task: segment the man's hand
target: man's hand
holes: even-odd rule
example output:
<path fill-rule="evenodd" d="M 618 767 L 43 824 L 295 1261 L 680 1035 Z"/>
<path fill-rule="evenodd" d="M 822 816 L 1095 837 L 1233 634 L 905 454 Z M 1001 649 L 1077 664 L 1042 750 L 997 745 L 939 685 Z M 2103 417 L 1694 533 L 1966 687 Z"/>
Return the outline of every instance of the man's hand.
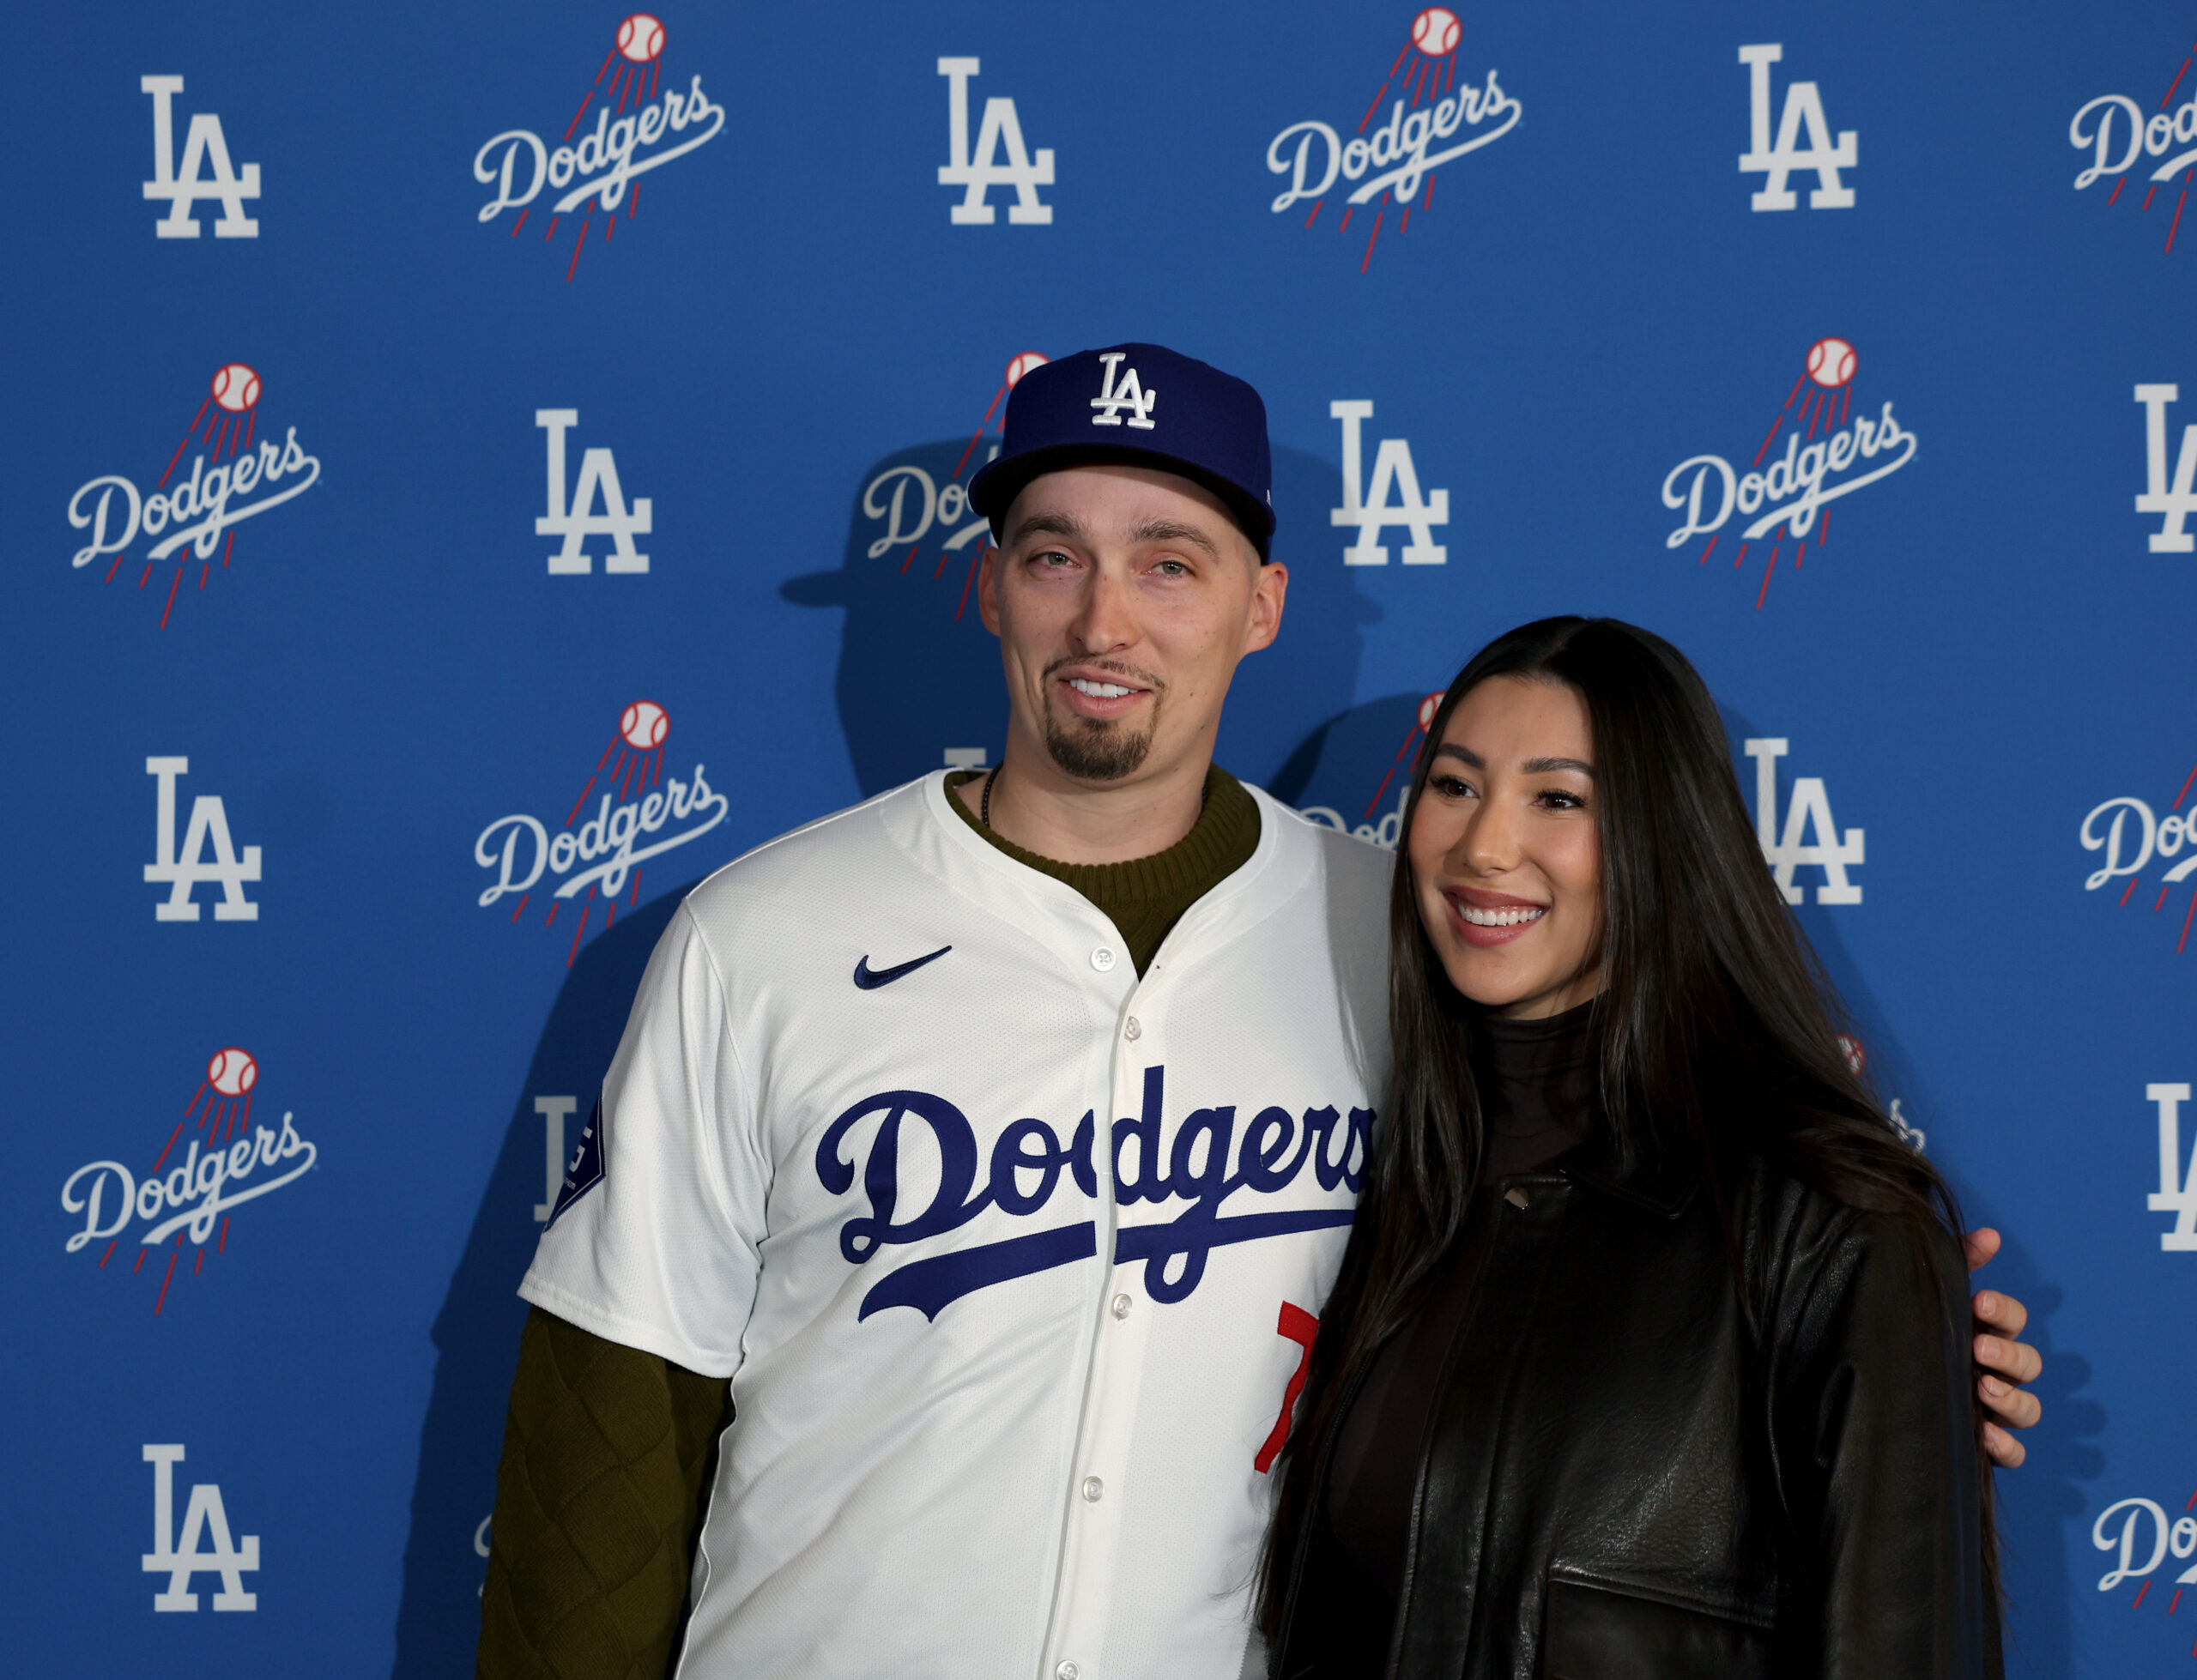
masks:
<path fill-rule="evenodd" d="M 1983 1373 L 1978 1381 L 1985 1404 L 2007 1427 L 1987 1422 L 1984 1431 L 1986 1450 L 2000 1466 L 2014 1469 L 2023 1463 L 2026 1450 L 2007 1430 L 2034 1426 L 2041 1417 L 2041 1402 L 2020 1386 L 2035 1379 L 2043 1369 L 2043 1359 L 2035 1349 L 2016 1339 L 2026 1326 L 2027 1310 L 2020 1302 L 2002 1293 L 1986 1290 L 1975 1294 L 1974 1314 L 1981 1332 L 1974 1338 L 1974 1360 Z M 1998 1254 L 2003 1239 L 1995 1229 L 1983 1228 L 1965 1234 L 1963 1242 L 1971 1273 Z"/>

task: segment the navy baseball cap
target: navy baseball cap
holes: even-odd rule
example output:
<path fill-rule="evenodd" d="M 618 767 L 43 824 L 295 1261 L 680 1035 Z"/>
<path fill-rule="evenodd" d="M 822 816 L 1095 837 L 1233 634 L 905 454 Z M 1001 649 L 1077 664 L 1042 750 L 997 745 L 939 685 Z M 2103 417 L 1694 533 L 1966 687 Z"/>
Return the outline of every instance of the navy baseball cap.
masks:
<path fill-rule="evenodd" d="M 1153 344 L 1130 343 L 1083 352 L 1032 368 L 1017 382 L 1008 402 L 1001 452 L 972 476 L 968 503 L 991 522 L 996 538 L 1008 507 L 1025 486 L 1041 474 L 1078 465 L 1115 462 L 1150 467 L 1191 479 L 1220 498 L 1265 563 L 1275 523 L 1271 495 L 1271 462 L 1264 405 L 1253 386 L 1201 361 Z"/>

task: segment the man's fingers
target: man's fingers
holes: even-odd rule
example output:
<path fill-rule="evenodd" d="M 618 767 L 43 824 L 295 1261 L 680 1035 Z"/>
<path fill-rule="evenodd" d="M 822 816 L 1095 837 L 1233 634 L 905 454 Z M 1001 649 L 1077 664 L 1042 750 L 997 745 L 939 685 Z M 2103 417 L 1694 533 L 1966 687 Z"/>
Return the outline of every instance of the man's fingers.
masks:
<path fill-rule="evenodd" d="M 2042 1371 L 2042 1357 L 2030 1345 L 1994 1335 L 1985 1334 L 1975 1338 L 1974 1356 L 1976 1364 L 2016 1384 L 2029 1382 Z"/>
<path fill-rule="evenodd" d="M 2015 1429 L 2032 1428 L 2041 1418 L 2042 1404 L 2034 1394 L 1994 1377 L 1987 1376 L 1980 1380 L 1979 1387 L 1987 1406 Z"/>
<path fill-rule="evenodd" d="M 1986 1450 L 1995 1464 L 2001 1467 L 2011 1469 L 2019 1467 L 2025 1457 L 2025 1449 L 2018 1441 L 1995 1425 L 1986 1423 L 1983 1433 Z"/>
<path fill-rule="evenodd" d="M 2018 1339 L 2026 1324 L 2029 1314 L 2024 1304 L 2015 1298 L 1996 1291 L 1979 1291 L 1974 1299 L 1974 1312 L 1976 1319 L 1999 1331 L 2010 1339 Z"/>
<path fill-rule="evenodd" d="M 1973 1272 L 1991 1260 L 2000 1250 L 2002 1242 L 2001 1235 L 1994 1229 L 1985 1227 L 1964 1234 L 1963 1242 L 1969 1269 Z"/>

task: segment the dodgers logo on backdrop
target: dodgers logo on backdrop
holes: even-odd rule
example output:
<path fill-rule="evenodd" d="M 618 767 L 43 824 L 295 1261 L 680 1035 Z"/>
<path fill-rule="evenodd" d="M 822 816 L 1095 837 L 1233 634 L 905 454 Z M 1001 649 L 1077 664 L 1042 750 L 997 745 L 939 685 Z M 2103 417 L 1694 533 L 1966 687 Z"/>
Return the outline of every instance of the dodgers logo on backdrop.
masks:
<path fill-rule="evenodd" d="M 1897 1136 L 1918 1153 L 1924 1152 L 1927 1144 L 1927 1133 L 1911 1124 L 1902 1111 L 1902 1098 L 1894 1096 L 1890 1101 L 1886 1116 Z M 1862 1075 L 1868 1059 L 1866 1047 L 1860 1040 L 1846 1033 L 1838 1033 L 1837 1041 L 1853 1073 L 1858 1078 Z"/>
<path fill-rule="evenodd" d="M 2101 1510 L 2091 1526 L 2090 1539 L 2109 1565 L 2095 1585 L 2101 1594 L 2134 1586 L 2127 1607 L 2138 1611 L 2163 1618 L 2175 1615 L 2186 1592 L 2197 1584 L 2197 1491 L 2193 1491 L 2180 1507 L 2140 1496 L 2116 1499 Z M 2173 1622 L 2161 1636 L 2173 1641 L 2170 1648 L 2178 1658 L 2185 1649 L 2186 1627 Z M 2152 1595 L 2155 1584 L 2161 1589 L 2156 1599 Z"/>
<path fill-rule="evenodd" d="M 593 558 L 582 547 L 591 537 L 609 537 L 614 547 L 603 559 L 605 573 L 640 575 L 649 571 L 649 555 L 638 551 L 633 537 L 652 533 L 652 499 L 640 496 L 627 506 L 612 450 L 599 445 L 584 449 L 577 481 L 567 496 L 566 433 L 578 424 L 577 409 L 537 409 L 535 424 L 546 432 L 548 511 L 536 521 L 536 535 L 561 537 L 562 546 L 547 562 L 549 575 L 586 575 L 593 570 Z"/>
<path fill-rule="evenodd" d="M 64 1252 L 76 1254 L 103 1242 L 95 1269 L 106 1269 L 124 1235 L 132 1235 L 136 1251 L 128 1271 L 136 1275 L 170 1242 L 154 1305 L 155 1316 L 161 1313 L 188 1242 L 192 1251 L 189 1276 L 202 1275 L 209 1255 L 226 1254 L 233 1210 L 291 1185 L 315 1166 L 318 1147 L 298 1133 L 294 1110 L 283 1112 L 279 1130 L 251 1121 L 252 1103 L 261 1071 L 255 1056 L 232 1045 L 216 1051 L 155 1158 L 141 1178 L 119 1159 L 100 1159 L 80 1167 L 65 1179 L 60 1194 L 61 1208 L 79 1224 L 63 1243 Z"/>
<path fill-rule="evenodd" d="M 850 1265 L 864 1266 L 894 1247 L 920 1243 L 959 1229 L 994 1208 L 1016 1220 L 1044 1221 L 1056 1193 L 1065 1190 L 1069 1221 L 904 1262 L 887 1270 L 862 1297 L 858 1320 L 893 1307 L 913 1307 L 932 1320 L 950 1303 L 975 1291 L 1096 1255 L 1098 1126 L 1093 1109 L 1059 1132 L 1041 1118 L 1022 1117 L 996 1131 L 986 1164 L 975 1126 L 953 1103 L 931 1093 L 902 1089 L 865 1097 L 844 1110 L 825 1131 L 814 1157 L 820 1184 L 832 1196 L 848 1195 L 859 1181 L 870 1211 L 842 1224 L 839 1248 Z M 1309 1164 L 1320 1192 L 1358 1192 L 1375 1114 L 1363 1109 L 1308 1108 L 1262 1107 L 1236 1138 L 1237 1105 L 1195 1109 L 1165 1133 L 1165 1067 L 1145 1069 L 1141 1115 L 1115 1121 L 1107 1133 L 1118 1206 L 1187 1204 L 1173 1219 L 1117 1226 L 1111 1262 L 1144 1261 L 1143 1288 L 1156 1303 L 1179 1302 L 1196 1290 L 1214 1248 L 1350 1224 L 1353 1209 L 1346 1204 L 1221 1212 L 1230 1198 L 1246 1191 L 1252 1207 L 1292 1189 Z M 914 1183 L 930 1186 L 924 1207 L 899 1218 L 903 1166 Z M 904 1129 L 921 1137 L 903 1163 Z"/>
<path fill-rule="evenodd" d="M 1749 148 L 1739 160 L 1740 172 L 1763 174 L 1764 185 L 1750 196 L 1750 208 L 1756 212 L 1792 210 L 1799 201 L 1789 183 L 1794 172 L 1815 172 L 1818 184 L 1808 193 L 1810 209 L 1853 208 L 1856 201 L 1855 190 L 1845 184 L 1841 171 L 1857 167 L 1857 131 L 1840 130 L 1834 144 L 1818 84 L 1811 80 L 1789 82 L 1774 143 L 1770 126 L 1772 93 L 1770 66 L 1782 61 L 1783 49 L 1781 44 L 1742 45 L 1737 56 L 1749 71 Z M 1806 147 L 1800 145 L 1805 130 Z"/>
<path fill-rule="evenodd" d="M 705 95 L 699 72 L 684 90 L 661 88 L 667 34 L 663 21 L 650 13 L 634 13 L 617 24 L 611 46 L 553 148 L 531 130 L 512 129 L 496 134 L 480 148 L 473 161 L 473 178 L 495 191 L 477 214 L 481 224 L 495 222 L 507 209 L 518 211 L 508 237 L 517 239 L 545 186 L 550 193 L 542 242 L 554 243 L 560 226 L 577 213 L 566 278 L 570 282 L 592 231 L 600 224 L 600 244 L 611 241 L 620 217 L 630 223 L 637 215 L 641 176 L 694 152 L 718 135 L 726 114 Z"/>
<path fill-rule="evenodd" d="M 923 466 L 911 462 L 895 463 L 875 475 L 863 489 L 860 505 L 864 515 L 883 527 L 868 546 L 867 557 L 875 560 L 905 542 L 910 547 L 899 566 L 899 575 L 909 577 L 927 536 L 935 529 L 941 533 L 938 560 L 928 580 L 935 583 L 947 576 L 948 565 L 967 553 L 954 614 L 958 621 L 965 612 L 981 557 L 990 543 L 989 522 L 968 505 L 965 477 L 997 455 L 999 433 L 992 430 L 996 414 L 1003 422 L 1005 401 L 1023 374 L 1049 360 L 1043 354 L 1027 350 L 1009 360 L 999 385 L 949 476 L 941 484 Z M 1122 404 L 1135 408 L 1125 396 Z M 984 762 L 981 750 L 974 762 Z"/>
<path fill-rule="evenodd" d="M 1805 900 L 1805 888 L 1795 881 L 1795 871 L 1803 867 L 1821 867 L 1825 879 L 1815 889 L 1815 903 L 1825 905 L 1855 905 L 1863 902 L 1862 887 L 1852 880 L 1848 872 L 1866 861 L 1865 833 L 1857 827 L 1840 831 L 1833 819 L 1825 779 L 1813 777 L 1796 777 L 1781 828 L 1778 820 L 1776 761 L 1789 752 L 1789 742 L 1784 738 L 1749 738 L 1743 742 L 1745 754 L 1756 761 L 1756 828 L 1765 861 L 1772 866 L 1774 880 L 1788 903 L 1800 906 Z"/>
<path fill-rule="evenodd" d="M 240 172 L 233 166 L 221 118 L 211 112 L 191 115 L 180 167 L 175 155 L 173 100 L 185 87 L 181 76 L 148 75 L 141 77 L 141 91 L 152 98 L 154 178 L 143 184 L 144 199 L 168 201 L 168 211 L 154 222 L 155 237 L 162 239 L 201 238 L 203 229 L 195 212 L 200 202 L 217 202 L 221 213 L 213 227 L 216 239 L 256 239 L 260 232 L 257 220 L 245 215 L 244 201 L 259 199 L 261 189 L 260 165 L 255 161 L 243 164 Z"/>
<path fill-rule="evenodd" d="M 938 184 L 963 189 L 963 198 L 950 208 L 949 221 L 955 226 L 994 225 L 996 213 L 988 196 L 992 187 L 1012 190 L 1016 197 L 1007 215 L 1010 225 L 1051 225 L 1054 208 L 1039 198 L 1037 188 L 1053 185 L 1055 153 L 1049 147 L 1028 153 L 1014 98 L 987 96 L 973 153 L 969 138 L 969 82 L 981 73 L 981 60 L 973 57 L 941 57 L 937 61 L 937 75 L 948 80 L 948 162 L 937 167 Z"/>
<path fill-rule="evenodd" d="M 1330 192 L 1343 193 L 1337 231 L 1348 233 L 1353 215 L 1370 204 L 1373 213 L 1359 263 L 1365 273 L 1391 208 L 1397 210 L 1396 233 L 1407 233 L 1413 208 L 1429 209 L 1438 168 L 1495 142 L 1516 126 L 1523 112 L 1521 102 L 1499 86 L 1496 68 L 1488 69 L 1481 83 L 1458 85 L 1456 63 L 1463 28 L 1456 13 L 1444 7 L 1429 7 L 1412 19 L 1407 39 L 1347 142 L 1324 120 L 1293 122 L 1274 136 L 1265 153 L 1266 169 L 1289 183 L 1269 205 L 1275 215 L 1310 200 L 1303 227 L 1314 227 Z"/>
<path fill-rule="evenodd" d="M 262 849 L 254 843 L 238 850 L 231 833 L 223 798 L 218 795 L 195 795 L 180 848 L 177 840 L 177 782 L 189 772 L 189 758 L 183 756 L 154 756 L 146 758 L 146 773 L 155 778 L 155 861 L 143 867 L 144 881 L 169 887 L 168 896 L 155 904 L 156 922 L 198 922 L 202 909 L 194 894 L 200 885 L 218 888 L 221 897 L 213 904 L 215 922 L 258 920 L 259 904 L 245 897 L 245 885 L 261 880 Z"/>
<path fill-rule="evenodd" d="M 2096 891 L 2118 879 L 2127 878 L 2116 903 L 2124 908 L 2135 897 L 2141 874 L 2154 863 L 2162 864 L 2158 892 L 2149 906 L 2154 915 L 2165 909 L 2175 888 L 2197 876 L 2197 806 L 2185 812 L 2182 805 L 2197 783 L 2197 766 L 2194 766 L 2164 817 L 2158 815 L 2146 801 L 2133 795 L 2118 795 L 2097 804 L 2084 817 L 2077 835 L 2085 851 L 2103 854 L 2098 865 L 2085 877 L 2085 891 Z M 2188 947 L 2193 919 L 2197 919 L 2197 885 L 2194 885 L 2182 915 L 2176 949 L 2178 954 Z"/>
<path fill-rule="evenodd" d="M 1401 438 L 1379 439 L 1370 483 L 1361 480 L 1363 454 L 1361 427 L 1373 414 L 1374 404 L 1365 400 L 1335 400 L 1329 404 L 1330 417 L 1341 423 L 1341 482 L 1344 506 L 1329 511 L 1332 527 L 1356 529 L 1356 540 L 1343 550 L 1346 565 L 1387 565 L 1389 550 L 1379 541 L 1384 528 L 1401 527 L 1412 539 L 1401 548 L 1403 565 L 1445 565 L 1447 547 L 1433 541 L 1433 528 L 1449 523 L 1449 490 L 1438 487 L 1423 498 L 1408 441 Z"/>
<path fill-rule="evenodd" d="M 2160 1188 L 2146 1198 L 2147 1211 L 2175 1215 L 2173 1228 L 2159 1236 L 2163 1251 L 2197 1253 L 2197 1136 L 2193 1136 L 2188 1170 L 2184 1170 L 2180 1126 L 2181 1105 L 2191 1100 L 2191 1085 L 2185 1083 L 2148 1083 L 2145 1099 L 2155 1106 L 2158 1143 Z"/>
<path fill-rule="evenodd" d="M 553 927 L 567 903 L 578 898 L 581 905 L 567 957 L 568 968 L 575 959 L 599 896 L 604 912 L 601 926 L 606 930 L 614 923 L 618 897 L 630 888 L 629 908 L 638 904 L 641 863 L 698 839 L 723 821 L 729 809 L 727 797 L 709 787 L 699 760 L 685 779 L 663 774 L 670 722 L 663 706 L 645 698 L 630 704 L 563 823 L 554 835 L 539 819 L 523 813 L 500 817 L 483 829 L 473 849 L 475 862 L 495 875 L 477 901 L 484 909 L 514 893 L 518 898 L 509 920 L 517 923 L 536 885 L 554 879 L 545 927 Z M 580 819 L 600 787 L 599 804 L 584 821 Z"/>
<path fill-rule="evenodd" d="M 1413 720 L 1395 754 L 1383 767 L 1362 811 L 1353 806 L 1348 813 L 1326 804 L 1308 804 L 1298 808 L 1301 815 L 1385 849 L 1394 850 L 1400 841 L 1403 815 L 1416 763 L 1414 750 L 1425 740 L 1444 694 L 1437 691 L 1420 700 Z M 1393 788 L 1395 797 L 1395 807 L 1377 816 L 1377 810 Z"/>
<path fill-rule="evenodd" d="M 2117 202 L 2132 178 L 2142 179 L 2142 196 L 2129 195 L 2140 212 L 2149 212 L 2162 184 L 2176 189 L 2162 252 L 2171 253 L 2197 165 L 2197 85 L 2188 82 L 2193 62 L 2197 62 L 2197 46 L 2190 48 L 2153 109 L 2125 94 L 2103 94 L 2088 100 L 2077 110 L 2068 127 L 2068 143 L 2090 159 L 2073 178 L 2073 190 L 2085 192 L 2110 176 L 2114 182 L 2103 202 L 2109 207 Z M 2168 109 L 2178 90 L 2190 95 L 2181 106 Z"/>
<path fill-rule="evenodd" d="M 245 1589 L 242 1576 L 260 1570 L 260 1538 L 255 1534 L 233 1538 L 226 1505 L 219 1484 L 194 1484 L 190 1491 L 180 1532 L 173 1524 L 173 1468 L 187 1456 L 183 1443 L 144 1444 L 142 1460 L 154 1465 L 154 1550 L 142 1556 L 142 1571 L 170 1577 L 166 1587 L 153 1596 L 155 1612 L 197 1612 L 200 1607 L 199 1595 L 190 1590 L 193 1575 L 205 1574 L 216 1577 L 221 1587 L 211 1598 L 214 1611 L 256 1611 L 257 1594 Z"/>
<path fill-rule="evenodd" d="M 175 567 L 164 595 L 159 625 L 166 628 L 184 575 L 194 559 L 199 563 L 197 589 L 207 588 L 218 547 L 221 570 L 230 568 L 237 525 L 287 503 L 318 483 L 321 462 L 299 447 L 294 425 L 287 427 L 282 443 L 257 438 L 257 414 L 263 392 L 260 376 L 251 366 L 236 361 L 221 366 L 151 493 L 141 496 L 136 480 L 121 474 L 102 474 L 82 485 L 68 501 L 65 516 L 73 529 L 89 532 L 88 541 L 71 556 L 71 567 L 82 571 L 98 559 L 112 556 L 101 582 L 113 583 L 129 548 L 141 534 L 152 539 L 136 588 L 144 590 L 160 562 L 172 560 Z M 188 474 L 179 474 L 180 462 L 197 446 Z"/>
<path fill-rule="evenodd" d="M 1830 504 L 1889 477 L 1913 460 L 1916 435 L 1901 427 L 1887 399 L 1876 417 L 1851 414 L 1858 354 L 1849 341 L 1828 336 L 1810 346 L 1802 370 L 1741 474 L 1720 454 L 1691 456 L 1670 470 L 1661 486 L 1661 505 L 1683 512 L 1685 521 L 1665 538 L 1667 548 L 1680 549 L 1698 535 L 1709 536 L 1697 563 L 1705 565 L 1734 511 L 1750 522 L 1741 526 L 1731 569 L 1740 570 L 1752 544 L 1769 535 L 1773 546 L 1763 562 L 1756 606 L 1760 610 L 1781 557 L 1789 552 L 1793 571 L 1802 567 L 1812 531 L 1819 552 L 1829 537 Z M 1780 433 L 1787 438 L 1782 455 L 1770 455 Z"/>

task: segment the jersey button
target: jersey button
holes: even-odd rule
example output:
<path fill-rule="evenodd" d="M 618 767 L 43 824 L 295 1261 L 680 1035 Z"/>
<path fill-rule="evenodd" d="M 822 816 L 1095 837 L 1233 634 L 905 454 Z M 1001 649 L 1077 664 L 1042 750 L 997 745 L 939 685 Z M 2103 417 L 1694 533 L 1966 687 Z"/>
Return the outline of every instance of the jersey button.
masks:
<path fill-rule="evenodd" d="M 1078 1680 L 1080 1671 L 1078 1665 L 1072 1660 L 1063 1660 L 1056 1666 L 1055 1674 L 1057 1680 Z"/>
<path fill-rule="evenodd" d="M 1090 1476 L 1084 1479 L 1080 1490 L 1083 1498 L 1088 1502 L 1098 1502 L 1103 1496 L 1105 1490 L 1103 1480 L 1096 1476 Z"/>
<path fill-rule="evenodd" d="M 1093 970 L 1101 972 L 1110 972 L 1116 965 L 1118 957 L 1112 948 L 1102 946 L 1092 950 L 1089 959 Z"/>
<path fill-rule="evenodd" d="M 1118 1320 L 1126 1319 L 1133 1307 L 1132 1298 L 1124 1292 L 1115 1296 L 1111 1303 L 1111 1314 Z"/>
<path fill-rule="evenodd" d="M 1141 1024 L 1136 1018 L 1131 1017 L 1127 1019 L 1125 1029 L 1125 1037 L 1133 1042 L 1141 1037 Z"/>

